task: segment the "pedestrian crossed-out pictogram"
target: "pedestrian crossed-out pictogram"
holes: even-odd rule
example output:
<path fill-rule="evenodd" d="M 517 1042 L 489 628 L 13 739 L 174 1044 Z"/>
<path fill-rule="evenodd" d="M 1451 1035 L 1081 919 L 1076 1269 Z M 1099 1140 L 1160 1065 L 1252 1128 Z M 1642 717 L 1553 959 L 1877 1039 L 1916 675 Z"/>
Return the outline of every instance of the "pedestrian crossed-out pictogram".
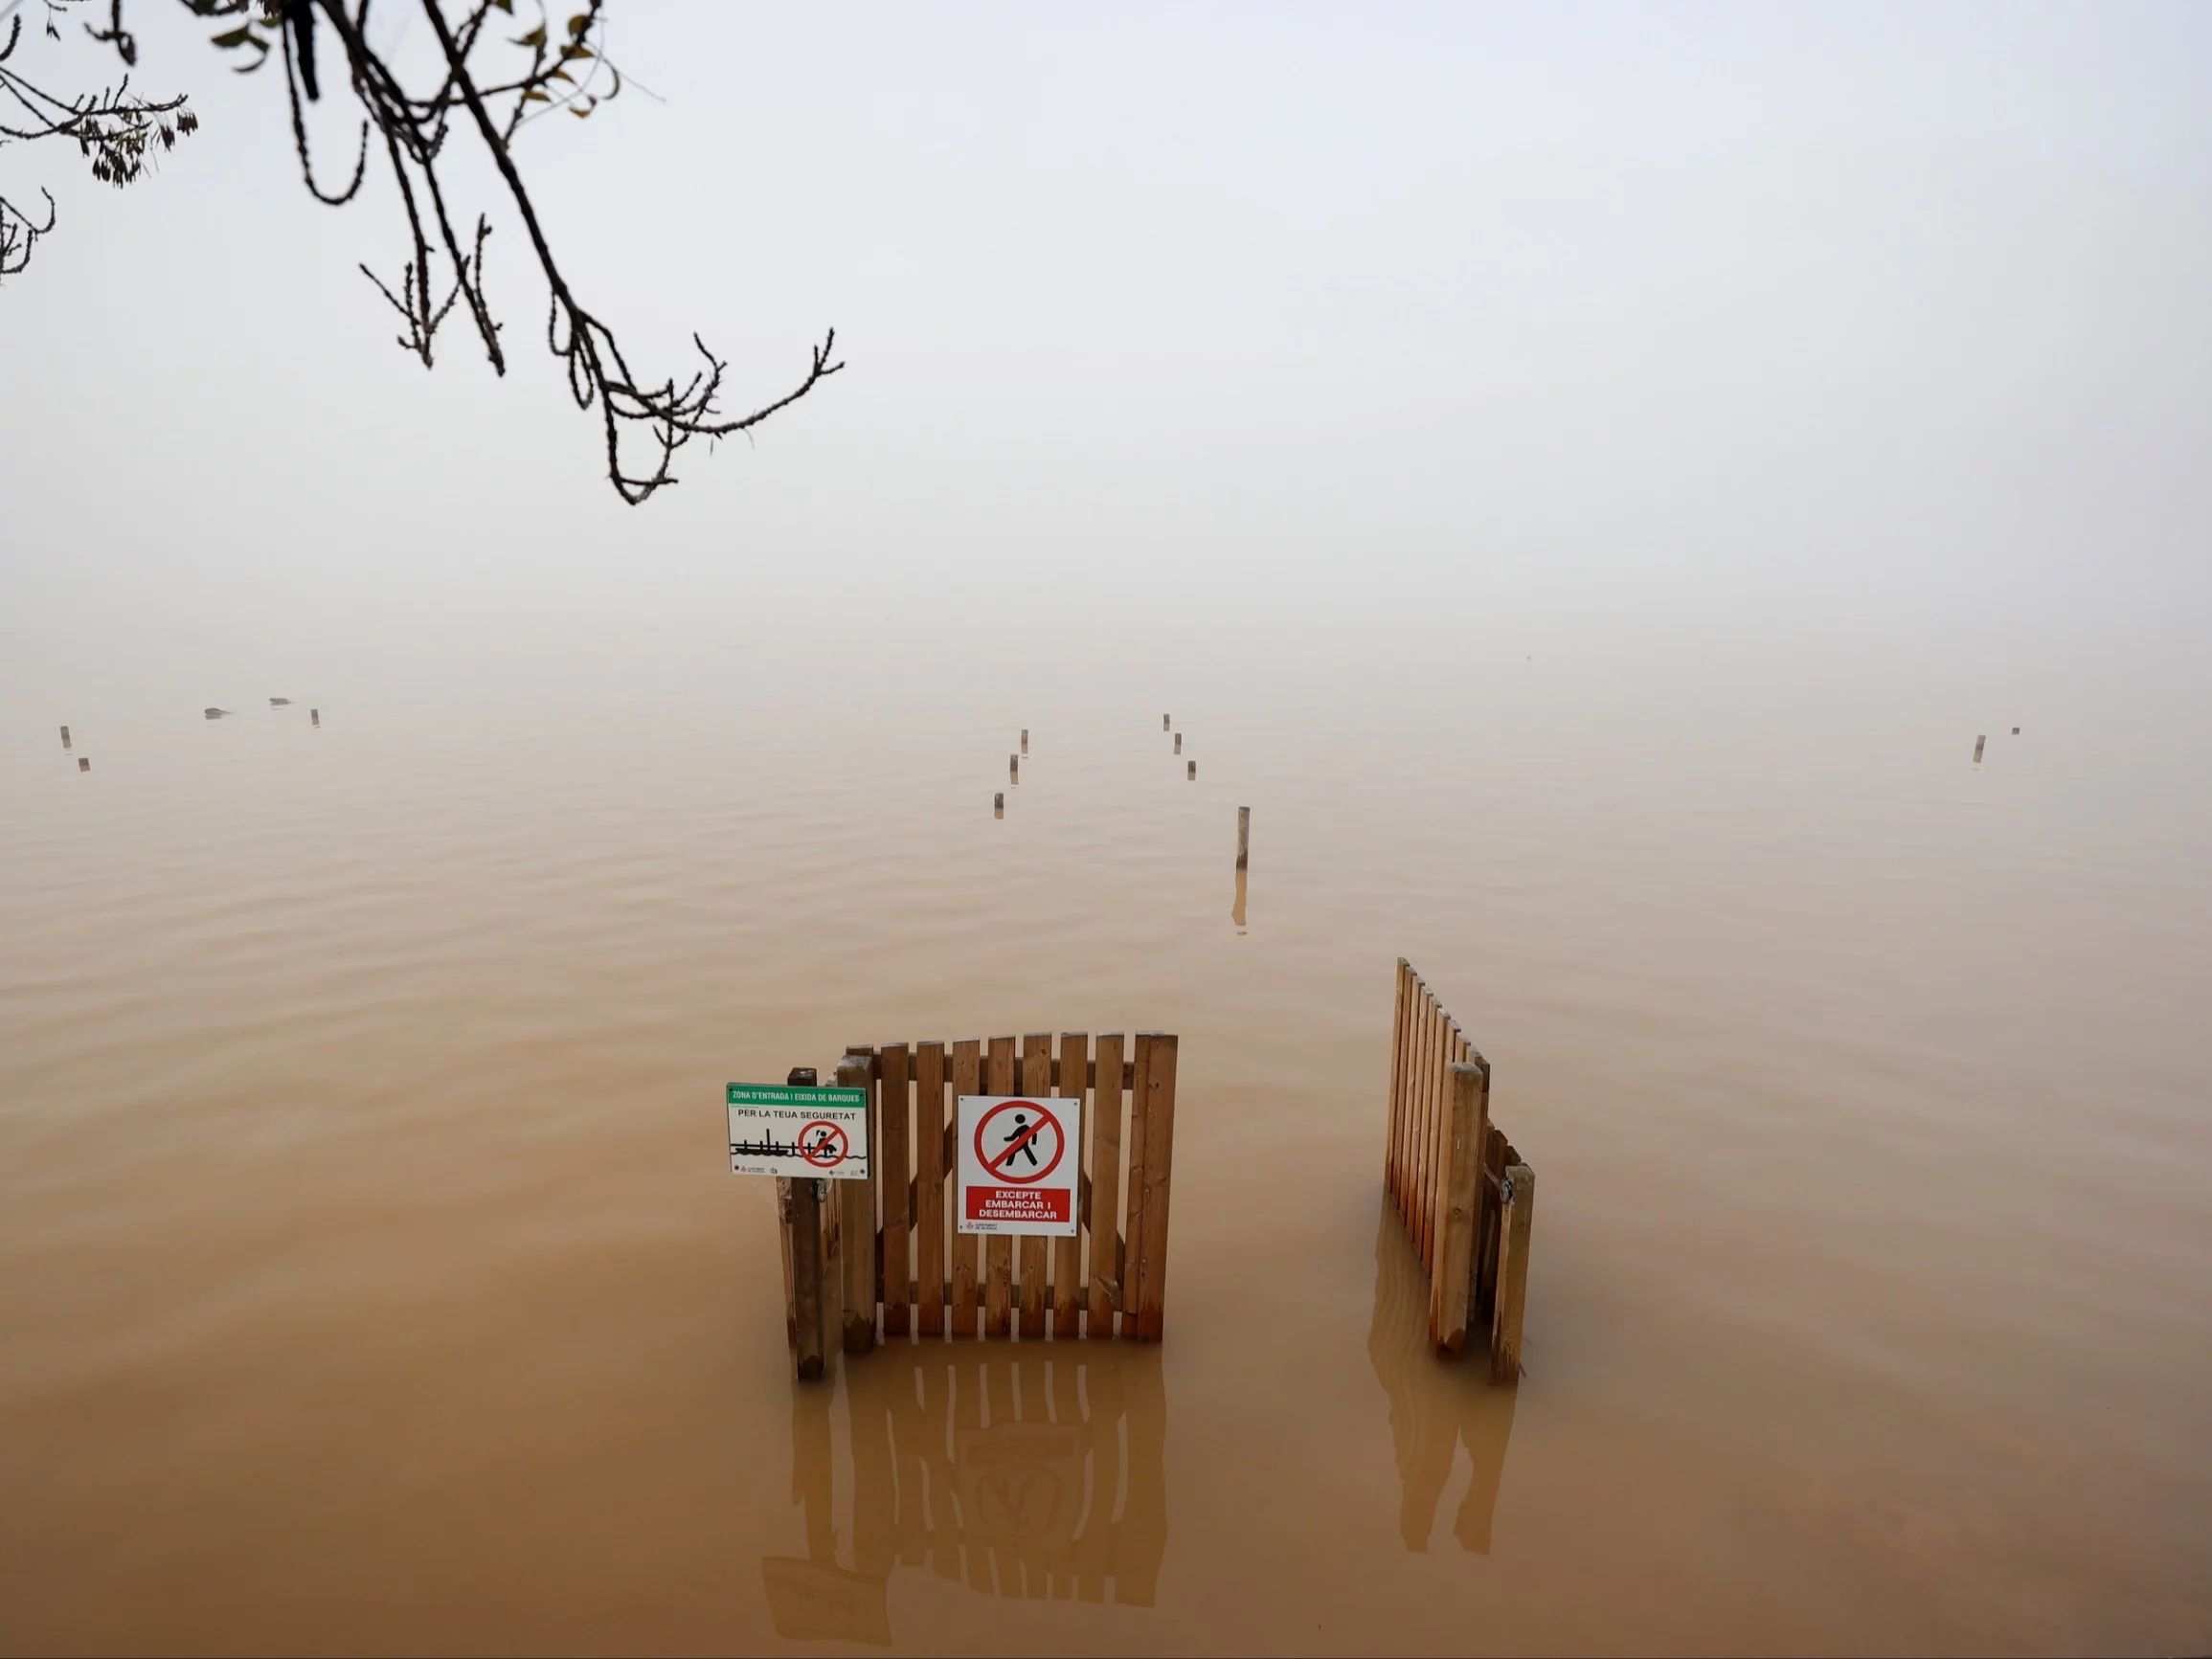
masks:
<path fill-rule="evenodd" d="M 962 1096 L 959 1101 L 960 1147 L 959 1228 L 966 1232 L 1073 1238 L 1079 1232 L 1076 1200 L 1080 1173 L 1080 1101 L 1075 1098 Z"/>

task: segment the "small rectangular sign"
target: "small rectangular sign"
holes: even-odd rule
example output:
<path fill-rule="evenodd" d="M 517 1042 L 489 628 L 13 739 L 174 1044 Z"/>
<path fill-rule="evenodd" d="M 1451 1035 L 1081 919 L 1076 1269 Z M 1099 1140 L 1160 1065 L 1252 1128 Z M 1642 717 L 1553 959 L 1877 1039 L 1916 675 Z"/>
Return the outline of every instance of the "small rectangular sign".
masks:
<path fill-rule="evenodd" d="M 865 1180 L 869 1175 L 868 1090 L 859 1088 L 815 1087 L 731 1083 L 727 1087 L 728 1125 L 733 1174 Z"/>
<path fill-rule="evenodd" d="M 957 1228 L 960 1233 L 1073 1238 L 1079 1234 L 1077 1197 L 1081 1166 L 1081 1101 L 1079 1097 L 1017 1097 L 961 1096 L 959 1101 Z"/>

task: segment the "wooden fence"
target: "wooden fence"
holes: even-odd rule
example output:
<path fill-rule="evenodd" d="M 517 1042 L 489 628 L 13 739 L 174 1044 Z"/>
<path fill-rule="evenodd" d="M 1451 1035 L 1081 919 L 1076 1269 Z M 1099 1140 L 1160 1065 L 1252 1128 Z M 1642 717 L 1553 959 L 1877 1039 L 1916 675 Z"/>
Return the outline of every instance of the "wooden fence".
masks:
<path fill-rule="evenodd" d="M 1146 1032 L 1128 1042 L 1122 1033 L 1082 1034 L 1036 1033 L 1014 1037 L 850 1048 L 837 1068 L 837 1085 L 869 1090 L 869 1180 L 779 1180 L 788 1333 L 800 1377 L 820 1377 L 834 1346 L 855 1356 L 892 1339 L 1016 1335 L 1029 1341 L 1113 1336 L 1156 1342 L 1162 1337 L 1178 1041 L 1173 1034 Z M 978 1094 L 1084 1099 L 1077 1238 L 1059 1239 L 961 1234 L 956 1225 L 957 1099 Z"/>
<path fill-rule="evenodd" d="M 1518 1381 L 1534 1198 L 1533 1173 L 1489 1118 L 1490 1066 L 1409 962 L 1398 959 L 1385 1182 L 1430 1277 L 1429 1336 L 1437 1353 L 1456 1358 L 1467 1349 L 1471 1331 L 1487 1335 L 1493 1382 Z"/>

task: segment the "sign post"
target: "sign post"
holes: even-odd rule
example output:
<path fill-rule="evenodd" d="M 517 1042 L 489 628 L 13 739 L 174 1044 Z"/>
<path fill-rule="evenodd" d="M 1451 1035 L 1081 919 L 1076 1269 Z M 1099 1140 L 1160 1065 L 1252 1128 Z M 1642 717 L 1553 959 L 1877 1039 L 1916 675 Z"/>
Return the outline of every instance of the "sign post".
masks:
<path fill-rule="evenodd" d="M 1077 1198 L 1081 1162 L 1081 1098 L 1077 1096 L 1045 1098 L 964 1095 L 959 1100 L 959 1232 L 972 1234 L 1075 1238 L 1079 1232 Z"/>

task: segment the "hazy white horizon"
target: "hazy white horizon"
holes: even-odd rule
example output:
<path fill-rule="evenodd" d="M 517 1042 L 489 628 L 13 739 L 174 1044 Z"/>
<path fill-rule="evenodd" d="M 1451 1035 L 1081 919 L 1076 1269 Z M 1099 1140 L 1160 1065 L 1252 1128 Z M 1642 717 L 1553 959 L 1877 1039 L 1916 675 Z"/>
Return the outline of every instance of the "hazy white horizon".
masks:
<path fill-rule="evenodd" d="M 693 327 L 731 360 L 734 407 L 780 392 L 832 324 L 848 370 L 744 443 L 685 457 L 680 486 L 632 510 L 600 479 L 596 422 L 572 411 L 539 342 L 543 303 L 511 221 L 495 230 L 490 277 L 513 367 L 502 383 L 457 326 L 431 375 L 403 354 L 356 260 L 389 268 L 400 244 L 388 192 L 332 213 L 300 189 L 276 75 L 234 78 L 179 8 L 144 4 L 140 86 L 192 92 L 206 128 L 127 192 L 94 185 L 73 156 L 0 150 L 0 191 L 52 183 L 62 223 L 0 298 L 0 678 L 16 703 L 80 700 L 134 664 L 296 677 L 351 654 L 570 651 L 649 630 L 742 639 L 972 622 L 1010 643 L 1077 626 L 1140 631 L 1152 651 L 1266 650 L 1269 627 L 1682 668 L 1727 640 L 1792 661 L 1884 648 L 2016 681 L 2070 661 L 2101 678 L 2194 673 L 2212 516 L 2212 15 L 2177 7 L 1132 9 L 1108 16 L 1009 9 L 618 9 L 609 50 L 642 86 L 587 123 L 542 122 L 520 148 L 574 282 L 642 362 L 677 369 Z M 99 48 L 28 41 L 21 61 L 91 82 L 114 68 Z M 351 151 L 333 123 L 325 174 Z"/>

